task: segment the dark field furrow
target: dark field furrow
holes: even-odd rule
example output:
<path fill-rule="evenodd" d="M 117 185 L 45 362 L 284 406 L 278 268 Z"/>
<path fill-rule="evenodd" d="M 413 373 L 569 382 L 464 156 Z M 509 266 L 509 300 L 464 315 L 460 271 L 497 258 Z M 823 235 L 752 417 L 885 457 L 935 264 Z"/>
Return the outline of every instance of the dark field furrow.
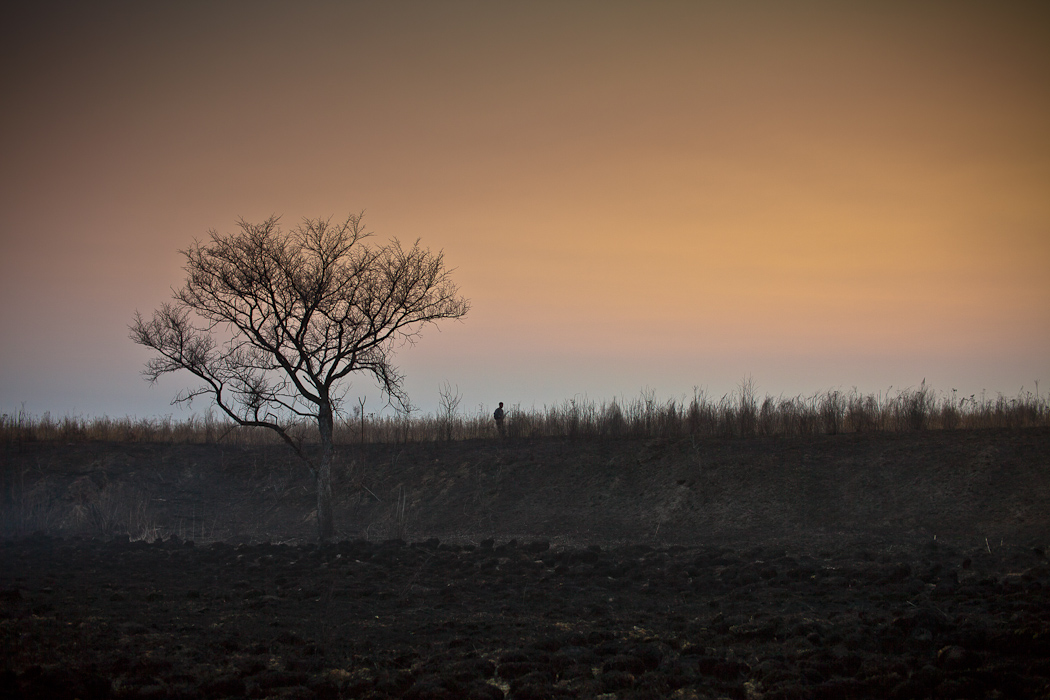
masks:
<path fill-rule="evenodd" d="M 857 548 L 834 552 L 796 552 L 779 548 L 674 547 L 552 548 L 544 541 L 467 546 L 421 543 L 349 541 L 325 546 L 240 545 L 32 538 L 0 545 L 3 673 L 0 693 L 9 698 L 160 698 L 226 697 L 337 698 L 663 697 L 800 698 L 1046 697 L 1050 690 L 1050 569 L 1042 549 L 1022 548 L 964 552 L 936 544 L 878 554 Z"/>

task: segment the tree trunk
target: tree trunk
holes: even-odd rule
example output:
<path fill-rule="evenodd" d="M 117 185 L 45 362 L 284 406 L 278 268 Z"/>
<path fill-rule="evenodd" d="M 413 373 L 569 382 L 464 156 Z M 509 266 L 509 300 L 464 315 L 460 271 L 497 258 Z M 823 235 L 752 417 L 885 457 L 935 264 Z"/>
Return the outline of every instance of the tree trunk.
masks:
<path fill-rule="evenodd" d="M 326 402 L 319 407 L 318 416 L 318 423 L 322 455 L 316 473 L 318 531 L 320 543 L 325 543 L 333 537 L 334 531 L 332 504 L 331 471 L 334 452 L 333 440 L 334 426 L 334 420 L 332 408 L 330 403 Z"/>

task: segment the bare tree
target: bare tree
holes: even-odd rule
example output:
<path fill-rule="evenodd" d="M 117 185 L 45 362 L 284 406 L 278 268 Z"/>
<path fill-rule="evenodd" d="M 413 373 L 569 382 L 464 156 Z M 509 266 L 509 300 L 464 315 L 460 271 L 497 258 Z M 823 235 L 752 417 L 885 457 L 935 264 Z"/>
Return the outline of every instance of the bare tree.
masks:
<path fill-rule="evenodd" d="M 223 236 L 211 230 L 209 242 L 196 241 L 185 251 L 187 281 L 147 322 L 137 311 L 129 337 L 160 354 L 149 360 L 143 374 L 152 383 L 165 374 L 187 369 L 202 383 L 175 396 L 174 404 L 207 395 L 235 423 L 274 430 L 308 466 L 316 480 L 318 533 L 322 542 L 334 535 L 331 496 L 334 416 L 341 408 L 341 381 L 356 371 L 372 375 L 392 402 L 404 410 L 410 407 L 401 374 L 391 362 L 397 345 L 415 340 L 425 324 L 462 317 L 470 310 L 444 266 L 443 257 L 415 244 L 407 250 L 395 239 L 383 246 L 367 246 L 361 215 L 351 215 L 343 224 L 307 219 L 289 233 L 282 232 L 276 215 L 257 225 L 240 219 L 239 232 Z M 321 454 L 317 460 L 289 428 L 303 419 L 317 421 Z"/>
<path fill-rule="evenodd" d="M 444 430 L 446 440 L 451 441 L 453 437 L 453 430 L 458 409 L 463 397 L 459 391 L 458 384 L 454 390 L 447 380 L 443 386 L 439 387 L 439 411 Z"/>

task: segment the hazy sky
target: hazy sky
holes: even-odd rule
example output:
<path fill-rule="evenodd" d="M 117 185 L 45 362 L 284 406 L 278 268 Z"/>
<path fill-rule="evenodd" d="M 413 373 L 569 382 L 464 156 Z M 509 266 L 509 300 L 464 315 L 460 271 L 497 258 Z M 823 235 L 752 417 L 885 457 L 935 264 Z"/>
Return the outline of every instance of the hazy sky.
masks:
<path fill-rule="evenodd" d="M 150 387 L 138 374 L 149 353 L 127 339 L 133 312 L 151 313 L 183 280 L 181 249 L 213 229 L 230 233 L 239 217 L 257 221 L 277 213 L 289 229 L 305 216 L 342 217 L 361 210 L 375 235 L 441 248 L 473 310 L 462 323 L 447 323 L 398 355 L 414 402 L 432 412 L 442 381 L 459 387 L 467 410 L 498 401 L 537 407 L 577 397 L 635 397 L 647 386 L 666 400 L 704 387 L 717 398 L 750 374 L 760 394 L 792 396 L 833 388 L 883 391 L 926 383 L 941 391 L 1017 393 L 1020 388 L 1050 390 L 1050 14 L 1045 3 L 967 2 L 582 2 L 32 3 L 5 12 L 0 35 L 3 105 L 0 135 L 0 411 L 84 415 L 186 415 L 167 403 L 189 376 Z M 358 376 L 347 396 L 373 390 L 372 381 Z"/>

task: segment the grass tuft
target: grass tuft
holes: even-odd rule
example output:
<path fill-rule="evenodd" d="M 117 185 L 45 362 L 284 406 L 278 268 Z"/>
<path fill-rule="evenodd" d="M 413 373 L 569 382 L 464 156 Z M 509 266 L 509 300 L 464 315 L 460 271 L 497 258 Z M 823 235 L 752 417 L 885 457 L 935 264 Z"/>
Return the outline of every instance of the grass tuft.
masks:
<path fill-rule="evenodd" d="M 508 438 L 562 437 L 571 439 L 736 438 L 825 434 L 997 428 L 1018 429 L 1050 425 L 1050 396 L 1023 390 L 1015 397 L 958 396 L 956 391 L 940 396 L 923 381 L 919 387 L 873 395 L 833 390 L 808 396 L 757 398 L 752 379 L 746 378 L 736 392 L 711 400 L 702 389 L 694 389 L 692 397 L 659 401 L 652 389 L 644 389 L 638 398 L 596 402 L 582 396 L 536 410 L 510 406 L 505 423 Z M 269 431 L 240 427 L 217 418 L 211 412 L 175 421 L 170 415 L 161 419 L 54 417 L 47 413 L 35 418 L 23 409 L 14 415 L 0 414 L 0 441 L 7 443 L 40 442 L 97 442 L 260 445 L 277 443 L 279 439 Z M 337 424 L 335 439 L 338 444 L 385 443 L 494 439 L 498 436 L 489 409 L 479 405 L 473 414 L 459 411 L 459 392 L 446 386 L 441 410 L 433 415 L 418 413 L 390 415 L 365 414 L 363 405 Z M 293 426 L 293 432 L 309 442 L 317 428 L 304 421 Z M 37 505 L 38 517 L 45 517 L 46 507 Z"/>

